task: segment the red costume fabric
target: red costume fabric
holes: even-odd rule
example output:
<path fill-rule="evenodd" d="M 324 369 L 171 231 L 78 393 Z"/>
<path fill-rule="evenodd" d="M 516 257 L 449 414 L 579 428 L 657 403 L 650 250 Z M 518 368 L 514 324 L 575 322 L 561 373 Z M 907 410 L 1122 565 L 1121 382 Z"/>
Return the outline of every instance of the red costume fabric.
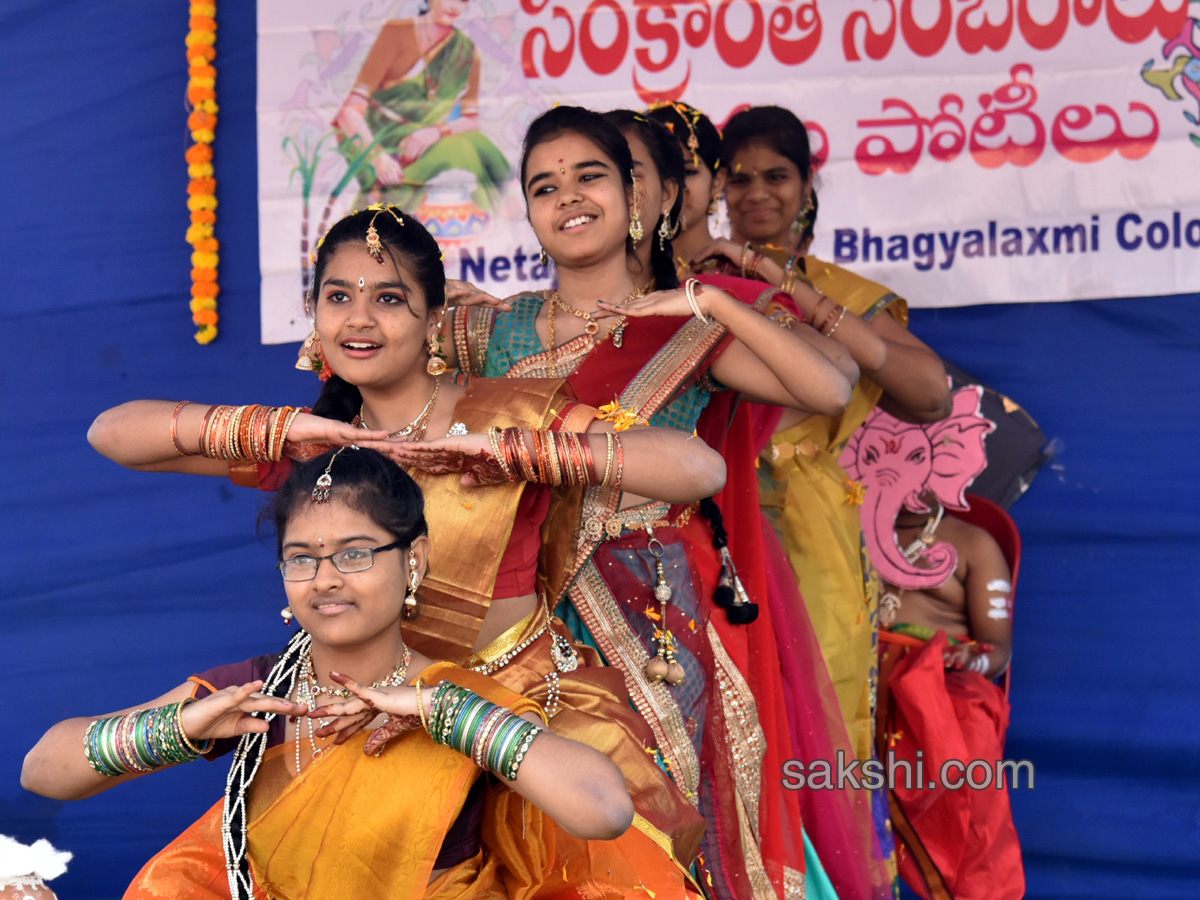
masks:
<path fill-rule="evenodd" d="M 923 764 L 924 784 L 909 784 L 901 769 L 889 794 L 902 878 L 921 896 L 933 900 L 1018 900 L 1026 894 L 1023 867 L 1006 784 L 995 784 L 995 762 L 1002 760 L 1010 707 L 1000 688 L 975 672 L 945 669 L 943 656 L 949 642 L 943 630 L 928 641 L 881 631 L 880 697 L 877 712 L 877 739 L 882 760 L 908 761 L 915 773 L 918 760 Z M 993 783 L 980 790 L 965 783 L 957 790 L 946 785 L 964 778 L 964 766 L 981 759 L 990 768 Z M 983 782 L 982 767 L 973 767 L 973 782 Z"/>

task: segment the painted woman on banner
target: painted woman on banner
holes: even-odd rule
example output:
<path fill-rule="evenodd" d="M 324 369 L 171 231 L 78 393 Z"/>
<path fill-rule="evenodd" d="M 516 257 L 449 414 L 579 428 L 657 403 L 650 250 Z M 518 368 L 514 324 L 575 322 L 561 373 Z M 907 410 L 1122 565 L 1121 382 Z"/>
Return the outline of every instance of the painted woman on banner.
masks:
<path fill-rule="evenodd" d="M 758 460 L 785 412 L 782 408 L 742 402 L 732 411 L 721 403 L 729 393 L 714 398 L 702 417 L 701 433 L 723 452 L 728 472 L 726 487 L 716 499 L 730 527 L 729 548 L 748 595 L 770 609 L 786 692 L 787 710 L 794 743 L 794 759 L 805 765 L 854 755 L 824 658 L 786 555 L 760 507 Z M 748 304 L 755 304 L 779 324 L 840 351 L 839 363 L 851 356 L 835 338 L 820 337 L 804 320 L 795 298 L 758 277 L 744 277 L 738 265 L 715 253 L 709 222 L 723 193 L 728 168 L 719 131 L 706 115 L 685 103 L 658 103 L 645 114 L 669 129 L 682 151 L 685 168 L 684 202 L 674 243 L 676 266 L 680 276 L 716 282 Z M 876 832 L 870 796 L 854 788 L 826 789 L 802 786 L 798 790 L 808 854 L 806 882 L 808 900 L 836 897 L 890 897 L 891 879 Z M 713 420 L 729 429 L 724 443 L 718 443 L 704 420 Z"/>
<path fill-rule="evenodd" d="M 377 448 L 413 471 L 427 498 L 426 512 L 439 561 L 421 585 L 420 614 L 404 623 L 406 638 L 416 650 L 482 671 L 551 711 L 550 728 L 604 751 L 623 770 L 637 813 L 633 828 L 617 841 L 584 844 L 563 833 L 556 839 L 562 881 L 616 884 L 634 872 L 653 890 L 678 898 L 689 888 L 685 870 L 696 856 L 704 821 L 646 751 L 656 737 L 632 708 L 620 671 L 602 666 L 593 650 L 575 644 L 563 624 L 551 618 L 538 594 L 537 566 L 553 483 L 566 495 L 602 481 L 675 503 L 688 503 L 721 488 L 723 463 L 706 445 L 672 429 L 637 427 L 614 435 L 614 424 L 596 419 L 599 411 L 576 401 L 560 379 L 510 380 L 473 378 L 466 384 L 448 381 L 435 341 L 446 286 L 438 245 L 416 219 L 388 206 L 354 213 L 334 225 L 318 249 L 311 297 L 315 331 L 302 350 L 302 362 L 328 379 L 314 413 L 136 400 L 101 415 L 88 437 L 102 453 L 132 468 L 233 476 L 239 483 L 271 489 L 285 479 L 293 458 L 302 459 L 332 444 Z M 252 452 L 228 453 L 218 439 L 224 428 L 240 433 L 243 422 Z M 254 437 L 260 421 L 270 426 L 265 447 Z M 678 459 L 678 466 L 664 471 L 662 459 Z"/>
<path fill-rule="evenodd" d="M 451 298 L 470 305 L 456 310 L 452 328 L 455 359 L 467 371 L 516 379 L 564 375 L 582 401 L 605 407 L 618 422 L 648 421 L 692 432 L 714 393 L 726 387 L 768 403 L 836 413 L 849 395 L 849 381 L 822 353 L 721 290 L 701 284 L 678 288 L 668 237 L 680 202 L 677 182 L 665 183 L 647 146 L 631 155 L 631 145 L 605 116 L 575 107 L 556 107 L 534 121 L 526 137 L 521 176 L 533 231 L 558 268 L 559 290 L 487 303 L 469 284 L 450 290 Z M 689 506 L 654 503 L 627 491 L 588 490 L 581 510 L 560 503 L 561 534 L 575 537 L 562 548 L 568 600 L 560 609 L 578 636 L 598 647 L 607 662 L 622 669 L 633 700 L 653 729 L 664 766 L 704 813 L 709 825 L 703 860 L 717 897 L 797 896 L 804 888 L 804 854 L 798 806 L 779 786 L 779 771 L 791 748 L 787 719 L 778 712 L 779 675 L 769 686 L 754 685 L 742 668 L 751 604 L 713 612 L 713 596 L 725 575 L 711 524 Z M 731 648 L 721 635 L 740 630 Z M 650 249 L 644 264 L 638 247 L 648 241 Z M 679 155 L 669 134 L 664 145 Z"/>
<path fill-rule="evenodd" d="M 476 177 L 471 199 L 485 212 L 492 208 L 511 172 L 507 159 L 479 127 L 479 93 L 482 63 L 477 47 L 455 24 L 467 6 L 466 0 L 431 0 L 417 18 L 386 21 L 334 123 L 347 139 L 341 145 L 361 189 L 353 207 L 360 208 L 375 202 L 395 203 L 414 213 L 419 207 L 429 181 L 449 169 L 461 170 Z"/>

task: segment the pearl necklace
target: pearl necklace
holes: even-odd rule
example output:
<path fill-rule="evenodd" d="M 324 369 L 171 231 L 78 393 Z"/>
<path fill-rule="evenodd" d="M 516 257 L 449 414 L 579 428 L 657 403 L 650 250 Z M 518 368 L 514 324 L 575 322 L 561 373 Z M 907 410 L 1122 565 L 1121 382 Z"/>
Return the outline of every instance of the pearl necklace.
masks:
<path fill-rule="evenodd" d="M 296 702 L 307 706 L 310 711 L 318 707 L 317 698 L 322 695 L 327 695 L 347 699 L 352 696 L 348 689 L 339 687 L 329 687 L 319 684 L 313 666 L 310 646 L 306 648 L 297 664 L 299 672 L 296 689 Z M 402 685 L 406 682 L 408 668 L 412 659 L 411 649 L 406 646 L 402 662 L 388 676 L 371 684 L 371 690 L 383 687 Z M 317 729 L 312 718 L 308 716 L 308 738 L 311 752 L 310 761 L 314 762 L 323 755 L 324 748 L 317 746 L 315 735 Z M 295 745 L 295 762 L 297 775 L 301 770 L 301 725 L 298 721 L 296 728 Z M 319 719 L 320 727 L 324 727 L 331 720 Z"/>

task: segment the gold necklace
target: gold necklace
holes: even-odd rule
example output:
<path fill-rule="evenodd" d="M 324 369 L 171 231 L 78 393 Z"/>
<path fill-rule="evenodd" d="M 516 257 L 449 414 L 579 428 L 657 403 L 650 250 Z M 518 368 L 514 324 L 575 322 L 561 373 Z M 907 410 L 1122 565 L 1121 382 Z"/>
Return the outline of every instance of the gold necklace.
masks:
<path fill-rule="evenodd" d="M 430 398 L 422 410 L 414 420 L 400 430 L 388 433 L 388 439 L 392 439 L 411 435 L 413 441 L 419 441 L 423 439 L 438 396 L 440 386 L 441 374 L 434 376 L 434 387 Z M 362 429 L 371 430 L 365 418 L 364 406 L 360 404 L 359 425 Z"/>
<path fill-rule="evenodd" d="M 323 694 L 347 699 L 351 697 L 351 693 L 347 688 L 326 686 L 319 684 L 312 661 L 311 649 L 304 656 L 305 673 L 304 686 L 300 693 L 306 695 L 297 702 L 307 702 L 310 709 L 315 708 L 315 698 Z M 407 671 L 412 659 L 411 650 L 406 644 L 403 659 L 390 674 L 372 684 L 369 688 L 373 690 L 383 687 L 403 685 L 407 677 Z"/>
<path fill-rule="evenodd" d="M 615 347 L 621 349 L 623 341 L 623 332 L 627 322 L 627 317 L 623 316 L 618 317 L 611 327 L 597 340 L 600 325 L 593 317 L 592 313 L 583 311 L 562 301 L 559 293 L 556 289 L 550 295 L 550 307 L 547 314 L 547 341 L 550 360 L 550 377 L 557 377 L 556 350 L 554 336 L 555 308 L 560 308 L 575 317 L 585 320 L 585 334 L 591 339 L 593 348 L 611 336 Z M 622 306 L 639 298 L 652 288 L 654 282 L 652 278 L 644 287 L 634 289 L 626 299 L 615 305 Z"/>

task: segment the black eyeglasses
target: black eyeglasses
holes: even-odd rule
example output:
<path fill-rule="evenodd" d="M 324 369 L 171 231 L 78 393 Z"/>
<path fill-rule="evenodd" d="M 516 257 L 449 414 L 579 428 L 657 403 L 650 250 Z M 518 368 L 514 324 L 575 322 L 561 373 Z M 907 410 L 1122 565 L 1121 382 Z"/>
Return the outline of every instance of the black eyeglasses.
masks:
<path fill-rule="evenodd" d="M 282 560 L 276 567 L 281 573 L 285 581 L 297 582 L 315 579 L 321 561 L 330 559 L 339 572 L 347 574 L 368 570 L 373 566 L 375 553 L 387 551 L 402 546 L 401 541 L 396 541 L 376 548 L 362 547 L 349 548 L 329 555 L 316 557 L 304 555 Z"/>

